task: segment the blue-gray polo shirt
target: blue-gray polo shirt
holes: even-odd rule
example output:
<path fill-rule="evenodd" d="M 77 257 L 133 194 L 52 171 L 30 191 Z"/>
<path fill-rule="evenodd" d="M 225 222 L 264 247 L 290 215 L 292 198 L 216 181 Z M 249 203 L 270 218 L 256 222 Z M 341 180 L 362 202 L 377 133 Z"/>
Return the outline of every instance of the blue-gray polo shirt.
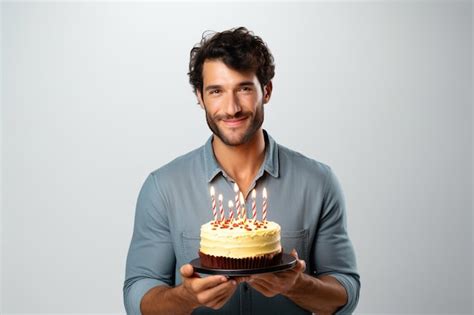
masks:
<path fill-rule="evenodd" d="M 137 201 L 134 229 L 127 259 L 125 280 L 123 289 L 126 314 L 140 314 L 140 301 L 147 291 L 158 285 L 174 286 L 181 283 L 179 268 L 198 256 L 201 225 L 213 219 L 209 187 L 214 186 L 217 194 L 223 194 L 224 201 L 234 200 L 234 181 L 220 167 L 213 153 L 211 136 L 205 145 L 174 160 L 150 174 L 143 185 Z M 300 259 L 305 259 L 307 267 L 306 273 L 313 276 L 332 275 L 345 287 L 349 301 L 337 313 L 351 313 L 357 305 L 360 287 L 354 250 L 347 233 L 345 204 L 341 188 L 330 167 L 278 144 L 264 130 L 265 142 L 265 160 L 250 188 L 258 190 L 257 201 L 260 217 L 263 187 L 268 191 L 268 206 L 267 219 L 279 223 L 282 229 L 281 240 L 284 251 L 289 253 L 294 247 L 297 251 Z M 195 314 L 311 314 L 280 294 L 269 299 L 245 283 L 241 283 L 230 300 L 218 311 L 203 307 L 195 310 Z M 251 194 L 247 195 L 246 208 L 251 209 Z"/>

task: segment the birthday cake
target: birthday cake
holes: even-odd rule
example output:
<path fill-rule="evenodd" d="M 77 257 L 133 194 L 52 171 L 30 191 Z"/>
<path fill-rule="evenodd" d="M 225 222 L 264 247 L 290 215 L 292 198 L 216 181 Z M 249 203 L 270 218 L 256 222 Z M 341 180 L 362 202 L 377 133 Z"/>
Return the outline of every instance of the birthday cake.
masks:
<path fill-rule="evenodd" d="M 280 227 L 277 223 L 269 221 L 243 220 L 233 222 L 229 219 L 219 222 L 211 221 L 201 226 L 200 243 L 200 249 L 199 254 L 202 265 L 209 268 L 226 269 L 242 269 L 259 268 L 276 265 L 281 262 L 282 250 L 280 240 Z"/>

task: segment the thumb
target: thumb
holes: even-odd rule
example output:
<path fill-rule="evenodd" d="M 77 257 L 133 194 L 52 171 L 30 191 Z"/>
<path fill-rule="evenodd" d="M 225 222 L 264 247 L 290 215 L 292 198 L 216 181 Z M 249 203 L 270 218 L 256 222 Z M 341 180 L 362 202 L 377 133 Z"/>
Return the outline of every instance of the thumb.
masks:
<path fill-rule="evenodd" d="M 304 260 L 298 260 L 296 265 L 293 270 L 296 272 L 304 272 L 306 268 L 306 264 Z"/>
<path fill-rule="evenodd" d="M 189 277 L 193 276 L 194 272 L 194 270 L 191 264 L 185 264 L 180 268 L 180 272 L 183 277 Z"/>
<path fill-rule="evenodd" d="M 298 254 L 295 248 L 293 248 L 290 254 L 292 256 L 296 258 L 297 259 L 299 259 Z"/>
<path fill-rule="evenodd" d="M 304 260 L 300 260 L 297 252 L 296 249 L 294 249 L 291 251 L 291 255 L 297 259 L 297 262 L 293 270 L 296 272 L 304 272 L 306 268 L 306 264 Z"/>

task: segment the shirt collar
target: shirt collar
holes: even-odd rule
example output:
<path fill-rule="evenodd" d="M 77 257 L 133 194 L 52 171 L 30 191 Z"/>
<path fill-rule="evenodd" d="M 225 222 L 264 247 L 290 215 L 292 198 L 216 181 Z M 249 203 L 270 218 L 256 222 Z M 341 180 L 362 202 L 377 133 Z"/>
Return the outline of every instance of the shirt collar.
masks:
<path fill-rule="evenodd" d="M 265 141 L 265 157 L 263 167 L 263 171 L 265 171 L 269 174 L 274 177 L 279 177 L 279 163 L 278 146 L 274 139 L 264 130 L 263 130 Z M 208 181 L 211 182 L 217 174 L 224 172 L 217 161 L 214 154 L 212 146 L 212 142 L 213 136 L 211 135 L 207 141 L 204 146 L 204 159 L 205 169 Z M 262 169 L 257 176 L 260 176 L 262 172 Z"/>

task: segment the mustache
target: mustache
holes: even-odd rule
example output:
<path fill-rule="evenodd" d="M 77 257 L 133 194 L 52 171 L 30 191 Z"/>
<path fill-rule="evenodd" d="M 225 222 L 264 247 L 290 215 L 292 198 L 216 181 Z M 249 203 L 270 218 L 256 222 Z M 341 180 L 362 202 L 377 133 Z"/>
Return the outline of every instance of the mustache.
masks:
<path fill-rule="evenodd" d="M 239 112 L 234 115 L 226 115 L 228 114 L 216 115 L 215 114 L 214 119 L 219 120 L 220 120 L 239 119 L 244 118 L 251 116 L 251 112 Z"/>

